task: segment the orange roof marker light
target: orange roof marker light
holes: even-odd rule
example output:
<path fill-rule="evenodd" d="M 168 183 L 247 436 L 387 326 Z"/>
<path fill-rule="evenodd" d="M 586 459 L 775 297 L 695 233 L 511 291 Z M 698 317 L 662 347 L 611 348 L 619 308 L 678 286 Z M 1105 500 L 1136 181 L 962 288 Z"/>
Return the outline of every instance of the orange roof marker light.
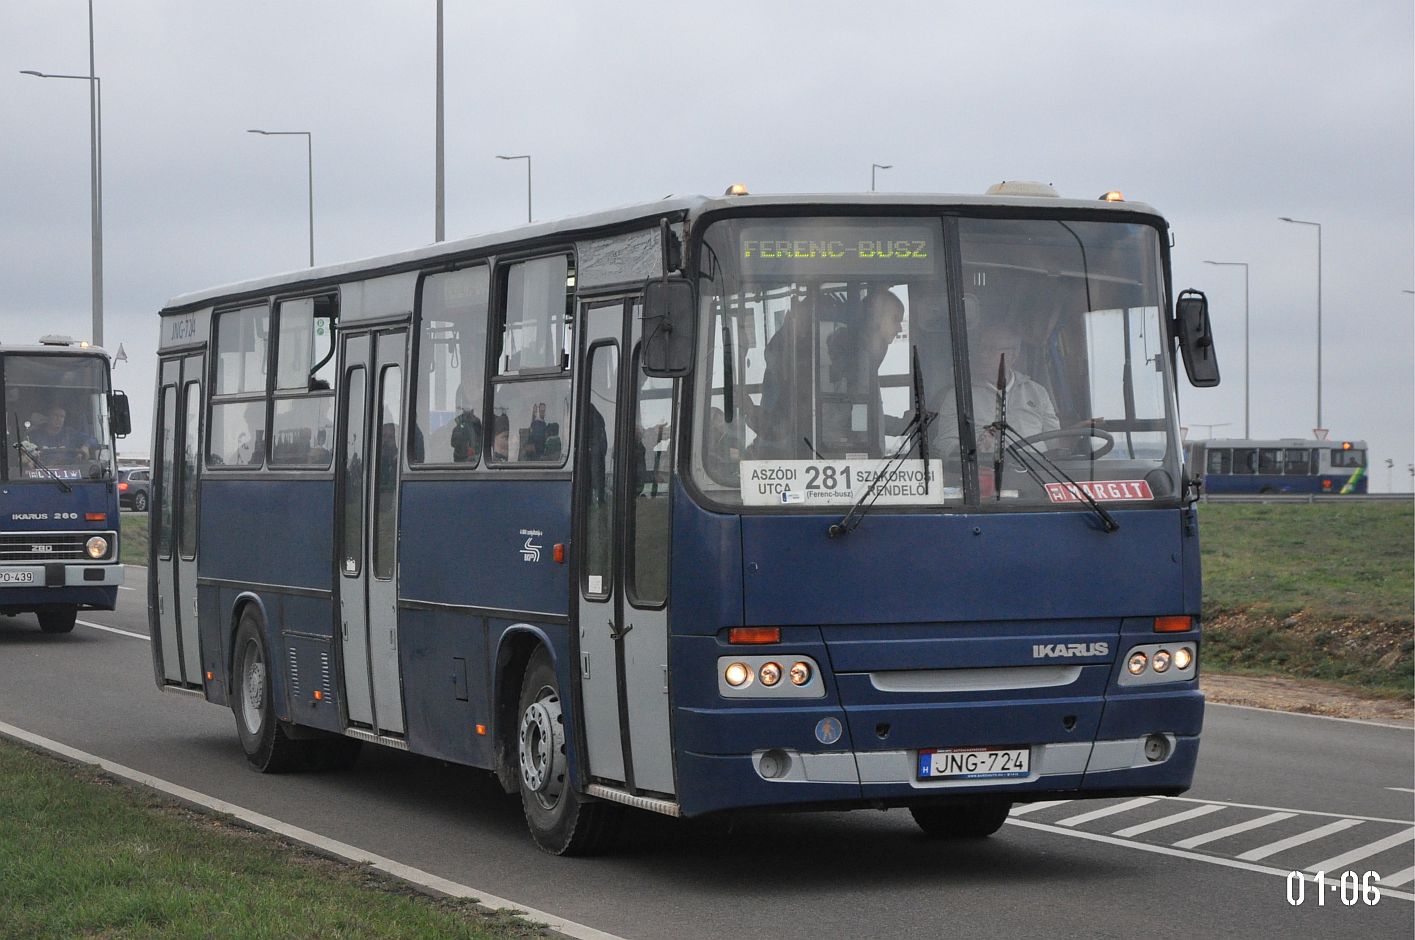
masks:
<path fill-rule="evenodd" d="M 1101 201 L 1114 202 L 1124 202 L 1125 199 L 1122 193 L 1118 191 L 1112 190 L 1105 193 L 1098 197 Z"/>

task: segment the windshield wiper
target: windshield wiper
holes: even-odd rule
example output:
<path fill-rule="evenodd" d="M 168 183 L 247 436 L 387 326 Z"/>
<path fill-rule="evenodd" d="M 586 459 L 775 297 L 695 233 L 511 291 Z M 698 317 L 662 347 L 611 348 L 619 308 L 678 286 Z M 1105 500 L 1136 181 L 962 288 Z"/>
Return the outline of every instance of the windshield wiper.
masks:
<path fill-rule="evenodd" d="M 919 363 L 918 348 L 916 343 L 911 347 L 912 357 L 912 363 L 913 408 L 915 416 L 926 415 L 923 387 L 922 371 Z M 927 422 L 930 418 L 925 418 L 925 423 L 919 436 L 919 454 L 923 470 L 924 495 L 927 496 L 929 491 L 929 475 Z"/>
<path fill-rule="evenodd" d="M 999 501 L 1001 497 L 1004 460 L 1004 431 L 1006 427 L 1006 383 L 1005 352 L 999 356 L 995 418 L 992 428 L 997 432 L 994 444 L 993 479 L 995 501 Z"/>
<path fill-rule="evenodd" d="M 12 442 L 12 446 L 20 456 L 21 466 L 26 457 L 37 468 L 43 471 L 60 487 L 62 492 L 69 493 L 72 489 L 66 481 L 38 458 L 37 446 L 24 439 L 22 427 L 18 419 L 18 414 L 14 414 L 16 433 L 19 440 Z M 28 449 L 23 445 L 29 444 Z"/>
<path fill-rule="evenodd" d="M 1044 452 L 1009 425 L 1004 423 L 1000 426 L 999 451 L 1009 433 L 1015 441 L 1007 446 L 1013 455 L 1029 472 L 1039 476 L 1038 471 L 1044 469 L 1053 482 L 1066 485 L 1071 492 L 1079 496 L 1098 517 L 1107 533 L 1113 533 L 1120 528 L 1118 521 L 1078 483 Z"/>
<path fill-rule="evenodd" d="M 923 400 L 918 369 L 917 354 L 916 350 L 914 356 L 915 413 L 904 429 L 904 438 L 894 452 L 887 457 L 865 490 L 841 520 L 828 526 L 827 535 L 832 538 L 847 534 L 857 528 L 879 497 L 881 484 L 892 476 L 896 468 L 902 464 L 916 440 L 920 441 L 921 454 L 927 455 L 927 437 L 928 427 L 936 416 L 926 412 L 921 408 Z M 927 492 L 929 469 L 926 461 L 924 467 L 925 493 Z"/>

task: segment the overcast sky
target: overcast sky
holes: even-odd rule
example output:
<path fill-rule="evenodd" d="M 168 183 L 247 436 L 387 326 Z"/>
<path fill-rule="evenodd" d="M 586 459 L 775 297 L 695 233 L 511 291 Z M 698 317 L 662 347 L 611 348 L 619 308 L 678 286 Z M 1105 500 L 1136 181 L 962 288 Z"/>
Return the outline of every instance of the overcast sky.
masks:
<path fill-rule="evenodd" d="M 893 164 L 878 176 L 881 191 L 978 193 L 1002 178 L 1049 181 L 1065 196 L 1090 199 L 1111 188 L 1158 208 L 1174 227 L 1175 288 L 1200 287 L 1210 296 L 1225 382 L 1212 391 L 1180 386 L 1182 420 L 1193 437 L 1243 435 L 1243 269 L 1203 265 L 1203 260 L 1246 261 L 1250 266 L 1252 436 L 1308 436 L 1316 421 L 1317 229 L 1278 221 L 1283 215 L 1322 223 L 1323 421 L 1335 437 L 1370 441 L 1373 489 L 1386 490 L 1389 457 L 1397 490 L 1411 489 L 1415 379 L 1415 19 L 1410 1 L 1318 2 L 855 2 L 445 2 L 447 236 L 503 230 L 525 220 L 525 164 L 496 161 L 496 153 L 534 155 L 534 217 L 543 220 L 676 194 L 717 194 L 736 180 L 758 193 L 867 191 L 872 163 Z M 316 263 L 355 259 L 425 244 L 434 240 L 434 0 L 94 0 L 96 70 L 103 83 L 105 345 L 128 351 L 115 376 L 133 400 L 137 432 L 119 452 L 147 453 L 159 307 L 178 293 L 306 266 L 308 251 L 304 139 L 247 135 L 246 128 L 312 131 Z M 0 342 L 32 342 L 47 331 L 90 336 L 89 124 L 86 83 L 20 76 L 19 70 L 88 73 L 86 0 L 0 0 Z"/>

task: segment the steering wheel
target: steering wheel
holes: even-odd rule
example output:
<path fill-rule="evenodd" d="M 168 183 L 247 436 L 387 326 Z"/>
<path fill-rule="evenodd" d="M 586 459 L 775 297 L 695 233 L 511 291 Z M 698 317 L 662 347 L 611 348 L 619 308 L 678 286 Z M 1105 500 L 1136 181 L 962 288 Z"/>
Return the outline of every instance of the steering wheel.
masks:
<path fill-rule="evenodd" d="M 1079 443 L 1093 438 L 1102 442 L 1099 447 L 1086 453 L 1075 454 L 1093 460 L 1104 456 L 1112 451 L 1115 445 L 1114 436 L 1106 430 L 1090 425 L 1079 427 L 1063 428 L 1046 431 L 1023 438 L 1020 443 L 1033 445 L 1047 441 L 1062 439 L 1074 439 Z"/>

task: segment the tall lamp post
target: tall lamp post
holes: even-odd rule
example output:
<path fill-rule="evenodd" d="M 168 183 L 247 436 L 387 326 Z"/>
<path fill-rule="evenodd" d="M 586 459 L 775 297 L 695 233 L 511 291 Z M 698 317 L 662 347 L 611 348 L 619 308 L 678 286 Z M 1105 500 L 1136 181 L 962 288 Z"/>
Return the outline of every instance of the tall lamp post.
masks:
<path fill-rule="evenodd" d="M 1317 381 L 1316 385 L 1317 395 L 1316 428 L 1320 429 L 1324 427 L 1322 423 L 1322 252 L 1321 223 L 1306 221 L 1288 217 L 1280 217 L 1280 221 L 1316 227 L 1317 233 Z"/>
<path fill-rule="evenodd" d="M 307 141 L 308 217 L 309 245 L 309 266 L 314 267 L 313 205 L 312 194 L 312 133 L 307 131 L 271 131 L 260 129 L 248 129 L 248 133 L 266 136 L 305 136 Z"/>
<path fill-rule="evenodd" d="M 436 33 L 435 154 L 435 241 L 442 242 L 445 237 L 445 175 L 444 152 L 444 82 L 443 31 L 443 0 L 436 0 Z"/>
<path fill-rule="evenodd" d="M 532 171 L 531 156 L 528 154 L 520 155 L 497 155 L 497 159 L 510 161 L 517 160 L 525 160 L 527 171 L 527 221 L 529 224 L 532 220 Z"/>
<path fill-rule="evenodd" d="M 885 165 L 872 163 L 871 170 L 871 192 L 876 192 L 876 171 L 879 169 L 891 169 L 893 165 Z"/>
<path fill-rule="evenodd" d="M 1244 273 L 1245 292 L 1244 317 L 1245 384 L 1244 393 L 1245 404 L 1244 413 L 1244 439 L 1250 439 L 1250 375 L 1249 368 L 1250 364 L 1249 325 L 1249 264 L 1245 262 L 1212 261 L 1207 260 L 1203 263 L 1219 266 L 1242 266 Z"/>
<path fill-rule="evenodd" d="M 91 182 L 91 215 L 92 341 L 95 346 L 103 346 L 103 276 L 102 209 L 101 130 L 101 82 L 98 76 L 47 73 L 34 70 L 21 70 L 21 74 L 42 78 L 71 79 L 90 82 Z M 92 69 L 92 37 L 90 4 L 90 64 Z"/>

